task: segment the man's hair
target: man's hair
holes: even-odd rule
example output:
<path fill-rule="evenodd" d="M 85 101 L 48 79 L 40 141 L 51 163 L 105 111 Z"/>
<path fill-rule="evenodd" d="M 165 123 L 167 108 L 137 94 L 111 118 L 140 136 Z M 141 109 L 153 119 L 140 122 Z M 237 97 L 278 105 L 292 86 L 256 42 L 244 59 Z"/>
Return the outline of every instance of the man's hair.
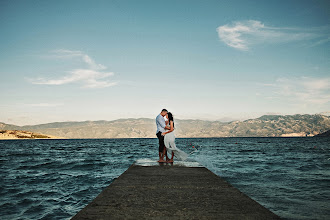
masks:
<path fill-rule="evenodd" d="M 162 109 L 162 111 L 160 112 L 165 112 L 163 111 L 168 112 L 167 109 Z"/>

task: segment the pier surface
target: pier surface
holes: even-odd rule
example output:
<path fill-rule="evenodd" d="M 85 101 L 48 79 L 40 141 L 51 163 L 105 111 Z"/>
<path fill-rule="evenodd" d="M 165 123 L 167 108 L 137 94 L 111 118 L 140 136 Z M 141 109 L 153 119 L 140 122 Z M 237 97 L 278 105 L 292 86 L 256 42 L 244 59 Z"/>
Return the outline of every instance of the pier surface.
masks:
<path fill-rule="evenodd" d="M 94 200 L 72 218 L 73 220 L 80 219 L 280 219 L 279 217 L 244 194 L 224 180 L 207 169 L 201 166 L 189 167 L 181 165 L 173 165 L 167 164 L 163 165 L 153 164 L 147 166 L 135 163 L 125 172 L 100 193 Z"/>

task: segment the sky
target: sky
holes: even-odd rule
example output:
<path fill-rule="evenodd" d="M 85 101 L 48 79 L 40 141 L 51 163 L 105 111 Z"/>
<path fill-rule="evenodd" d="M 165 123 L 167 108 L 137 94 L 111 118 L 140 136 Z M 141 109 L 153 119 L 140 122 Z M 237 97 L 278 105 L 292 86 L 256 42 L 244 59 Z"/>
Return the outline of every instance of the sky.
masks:
<path fill-rule="evenodd" d="M 267 114 L 316 114 L 330 111 L 330 1 L 278 0 L 261 1 L 181 0 L 106 0 L 81 0 L 33 1 L 1 0 L 0 5 L 0 122 L 18 125 L 28 125 L 64 121 L 111 120 L 122 118 L 155 118 L 163 108 L 169 109 L 176 118 L 230 121 L 254 118 Z"/>

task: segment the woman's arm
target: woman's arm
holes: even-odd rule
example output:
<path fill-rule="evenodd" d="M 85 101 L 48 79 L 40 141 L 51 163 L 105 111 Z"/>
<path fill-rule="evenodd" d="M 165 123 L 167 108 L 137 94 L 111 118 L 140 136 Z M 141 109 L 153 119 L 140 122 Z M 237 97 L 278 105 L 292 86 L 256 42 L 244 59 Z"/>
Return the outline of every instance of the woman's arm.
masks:
<path fill-rule="evenodd" d="M 173 131 L 174 129 L 174 125 L 173 121 L 170 121 L 170 128 L 167 132 L 163 132 L 162 135 L 164 135 Z"/>

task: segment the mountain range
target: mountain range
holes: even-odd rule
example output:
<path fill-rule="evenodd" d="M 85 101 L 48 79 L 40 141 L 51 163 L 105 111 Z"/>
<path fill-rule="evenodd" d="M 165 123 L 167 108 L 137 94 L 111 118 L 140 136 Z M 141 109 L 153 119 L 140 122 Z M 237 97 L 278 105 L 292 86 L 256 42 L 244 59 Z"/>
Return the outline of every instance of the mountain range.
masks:
<path fill-rule="evenodd" d="M 302 137 L 309 136 L 313 136 L 330 130 L 330 116 L 320 115 L 321 114 L 311 115 L 298 115 L 265 115 L 259 118 L 242 121 L 223 122 L 217 121 L 195 120 L 185 120 L 175 119 L 175 131 L 176 137 L 185 137 L 189 138 L 206 137 L 285 137 L 298 136 Z M 21 130 L 35 132 L 59 137 L 70 138 L 156 138 L 155 134 L 156 128 L 155 123 L 155 119 L 141 118 L 137 119 L 122 119 L 110 121 L 94 121 L 72 122 L 57 122 L 44 124 L 23 126 L 19 126 L 0 123 L 0 130 Z"/>

